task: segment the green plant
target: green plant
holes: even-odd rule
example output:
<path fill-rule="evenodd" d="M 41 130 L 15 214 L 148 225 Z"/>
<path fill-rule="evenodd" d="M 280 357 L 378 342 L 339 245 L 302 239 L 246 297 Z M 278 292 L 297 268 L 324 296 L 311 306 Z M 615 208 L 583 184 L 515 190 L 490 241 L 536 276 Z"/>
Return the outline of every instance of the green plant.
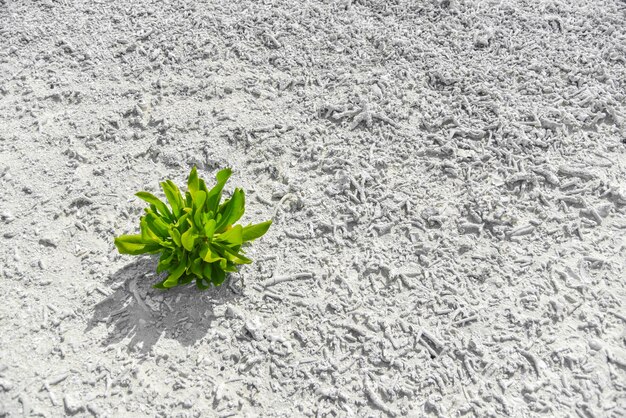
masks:
<path fill-rule="evenodd" d="M 209 191 L 204 180 L 199 179 L 195 165 L 189 174 L 186 193 L 184 198 L 176 185 L 170 179 L 160 183 L 170 207 L 157 197 L 145 191 L 139 192 L 135 195 L 151 205 L 145 209 L 146 214 L 140 218 L 140 235 L 125 235 L 115 238 L 115 245 L 121 254 L 138 255 L 148 253 L 161 253 L 156 272 L 169 271 L 167 278 L 152 287 L 165 289 L 188 283 L 195 279 L 197 287 L 202 290 L 207 289 L 211 284 L 218 286 L 222 284 L 228 272 L 237 272 L 237 265 L 252 263 L 245 255 L 242 246 L 246 243 L 264 235 L 272 224 L 271 220 L 254 225 L 250 224 L 244 227 L 240 224 L 234 225 L 244 213 L 245 199 L 243 189 L 236 188 L 231 197 L 221 203 L 223 187 L 232 173 L 231 169 L 223 169 L 216 174 L 217 184 Z"/>

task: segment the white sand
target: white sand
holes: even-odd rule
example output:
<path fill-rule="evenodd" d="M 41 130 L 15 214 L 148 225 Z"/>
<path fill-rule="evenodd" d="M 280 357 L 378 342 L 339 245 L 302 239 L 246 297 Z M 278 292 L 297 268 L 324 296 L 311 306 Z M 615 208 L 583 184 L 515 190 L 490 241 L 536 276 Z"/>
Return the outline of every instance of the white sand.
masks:
<path fill-rule="evenodd" d="M 403 416 L 617 417 L 626 415 L 626 4 L 622 1 L 349 1 L 0 1 L 0 285 L 0 416 L 196 417 Z M 248 194 L 244 223 L 275 219 L 269 233 L 250 247 L 247 255 L 256 260 L 220 288 L 200 293 L 192 286 L 161 292 L 149 286 L 157 281 L 154 259 L 118 255 L 113 244 L 114 236 L 136 231 L 144 203 L 132 195 L 139 190 L 158 192 L 158 182 L 169 177 L 181 186 L 193 164 L 208 181 L 225 165 L 235 170 L 226 190 L 242 186 Z"/>

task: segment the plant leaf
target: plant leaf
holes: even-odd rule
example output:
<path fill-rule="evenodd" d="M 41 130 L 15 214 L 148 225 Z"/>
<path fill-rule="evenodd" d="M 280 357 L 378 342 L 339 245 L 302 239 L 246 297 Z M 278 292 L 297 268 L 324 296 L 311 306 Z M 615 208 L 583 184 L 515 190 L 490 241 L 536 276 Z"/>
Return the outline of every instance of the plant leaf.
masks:
<path fill-rule="evenodd" d="M 184 205 L 182 196 L 177 186 L 170 180 L 166 180 L 165 182 L 161 182 L 160 184 L 172 209 L 173 214 L 176 218 L 180 217 L 182 209 Z"/>
<path fill-rule="evenodd" d="M 209 288 L 210 286 L 209 284 L 205 284 L 206 281 L 207 283 L 207 280 L 203 278 L 197 278 L 196 281 L 196 285 L 199 290 L 203 291 Z"/>
<path fill-rule="evenodd" d="M 197 191 L 193 198 L 194 200 L 194 207 L 198 210 L 202 210 L 207 197 L 207 193 L 201 190 Z"/>
<path fill-rule="evenodd" d="M 264 235 L 272 224 L 272 219 L 255 225 L 250 224 L 243 228 L 242 235 L 244 243 L 245 242 L 251 241 L 260 237 Z"/>
<path fill-rule="evenodd" d="M 224 270 L 217 264 L 219 263 L 213 263 L 212 266 L 212 273 L 211 280 L 213 284 L 217 286 L 221 285 L 224 281 L 226 276 Z"/>
<path fill-rule="evenodd" d="M 173 241 L 176 245 L 176 246 L 180 247 L 182 246 L 181 235 L 177 228 L 170 228 L 169 231 Z"/>
<path fill-rule="evenodd" d="M 168 227 L 169 227 L 167 223 L 162 220 L 159 216 L 154 213 L 150 211 L 144 217 L 146 224 L 154 234 L 162 238 L 167 238 L 169 235 Z"/>
<path fill-rule="evenodd" d="M 238 272 L 238 270 L 235 264 L 236 263 L 233 263 L 229 262 L 224 270 L 225 272 L 234 273 Z"/>
<path fill-rule="evenodd" d="M 185 213 L 179 220 L 180 224 L 178 227 L 179 232 L 182 234 L 193 226 L 192 218 L 190 214 L 191 213 Z M 180 221 L 182 220 L 183 222 Z"/>
<path fill-rule="evenodd" d="M 229 246 L 238 249 L 242 245 L 243 241 L 243 229 L 241 225 L 236 225 L 228 230 L 216 236 L 215 235 L 215 240 L 225 243 Z"/>
<path fill-rule="evenodd" d="M 210 246 L 206 244 L 202 244 L 201 248 L 199 253 L 203 260 L 208 263 L 212 263 L 224 259 L 219 254 L 212 250 L 211 246 Z"/>
<path fill-rule="evenodd" d="M 191 275 L 184 275 L 180 281 L 179 279 L 178 285 L 182 285 L 190 283 L 195 278 Z"/>
<path fill-rule="evenodd" d="M 208 263 L 204 263 L 202 269 L 203 276 L 209 283 L 211 282 L 212 272 L 212 264 Z"/>
<path fill-rule="evenodd" d="M 210 219 L 205 223 L 204 228 L 204 232 L 206 237 L 210 240 L 211 240 L 213 236 L 215 231 L 216 222 L 214 219 Z"/>
<path fill-rule="evenodd" d="M 172 267 L 171 264 L 171 260 L 164 260 L 158 262 L 156 272 L 159 273 L 168 270 Z"/>
<path fill-rule="evenodd" d="M 232 196 L 228 201 L 224 203 L 220 209 L 222 216 L 215 229 L 218 233 L 223 231 L 228 226 L 233 224 L 240 219 L 244 212 L 245 197 L 243 190 L 236 188 Z"/>
<path fill-rule="evenodd" d="M 178 220 L 174 225 L 177 229 L 178 228 L 179 232 L 182 232 L 183 229 L 186 229 L 187 225 L 188 225 L 187 220 L 189 218 L 191 210 L 190 208 L 184 208 L 183 211 L 185 212 Z"/>
<path fill-rule="evenodd" d="M 222 191 L 226 183 L 232 174 L 232 170 L 229 168 L 225 168 L 227 169 L 220 170 L 216 175 L 217 184 L 210 190 L 207 196 L 207 211 L 212 211 L 215 213 L 217 213 L 222 194 Z"/>
<path fill-rule="evenodd" d="M 181 238 L 181 242 L 183 246 L 187 251 L 191 251 L 193 249 L 197 235 L 194 234 L 194 228 L 189 228 L 187 231 L 182 234 Z"/>
<path fill-rule="evenodd" d="M 165 204 L 159 199 L 155 196 L 148 192 L 140 191 L 135 194 L 136 196 L 154 206 L 159 213 L 163 216 L 170 220 L 172 219 L 172 215 L 170 211 Z"/>
<path fill-rule="evenodd" d="M 149 219 L 150 218 L 142 217 L 140 221 L 140 225 L 141 235 L 143 239 L 147 242 L 154 242 L 158 244 L 163 247 L 170 248 L 175 248 L 167 239 L 171 234 L 169 234 L 169 229 L 163 237 L 160 237 L 155 234 L 153 229 L 157 227 L 150 228 Z"/>
<path fill-rule="evenodd" d="M 202 278 L 202 266 L 203 262 L 202 258 L 198 258 L 194 259 L 191 265 L 191 272 L 195 275 L 200 278 Z"/>
<path fill-rule="evenodd" d="M 194 213 L 193 217 L 195 225 L 198 229 L 202 230 L 203 224 L 204 205 L 206 200 L 206 192 L 201 190 L 196 193 L 194 200 Z"/>
<path fill-rule="evenodd" d="M 188 192 L 191 194 L 192 198 L 196 195 L 195 194 L 199 189 L 199 182 L 197 170 L 196 166 L 194 165 L 188 177 Z"/>
<path fill-rule="evenodd" d="M 187 257 L 183 255 L 183 259 L 179 260 L 179 263 L 175 269 L 171 270 L 169 275 L 163 283 L 164 288 L 169 288 L 174 287 L 178 285 L 179 279 L 185 271 L 186 267 L 186 263 Z"/>
<path fill-rule="evenodd" d="M 157 273 L 167 270 L 170 268 L 175 254 L 174 251 L 169 250 L 165 250 L 162 254 L 159 260 L 157 267 Z"/>
<path fill-rule="evenodd" d="M 167 249 L 160 254 L 159 261 L 165 260 L 169 258 L 170 259 L 172 258 L 175 253 L 173 250 Z"/>
<path fill-rule="evenodd" d="M 204 180 L 200 178 L 199 181 L 199 190 L 204 191 L 208 196 L 209 191 Z"/>
<path fill-rule="evenodd" d="M 229 261 L 234 262 L 238 264 L 249 264 L 253 261 L 243 255 L 237 252 L 237 250 L 232 249 L 227 246 L 216 243 L 214 245 L 217 249 L 221 256 Z"/>
<path fill-rule="evenodd" d="M 158 241 L 158 236 L 149 228 L 146 220 L 144 216 L 140 220 L 140 228 L 142 239 L 147 242 L 150 241 Z"/>
<path fill-rule="evenodd" d="M 120 253 L 123 254 L 138 255 L 148 253 L 155 253 L 162 249 L 162 248 L 159 244 L 152 241 L 145 241 L 141 235 L 124 235 L 115 238 L 114 243 Z"/>

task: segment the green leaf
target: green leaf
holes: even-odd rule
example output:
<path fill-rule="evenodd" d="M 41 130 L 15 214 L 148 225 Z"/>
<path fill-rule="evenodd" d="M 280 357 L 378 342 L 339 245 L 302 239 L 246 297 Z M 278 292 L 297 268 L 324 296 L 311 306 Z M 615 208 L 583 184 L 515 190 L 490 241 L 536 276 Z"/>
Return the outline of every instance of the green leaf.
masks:
<path fill-rule="evenodd" d="M 166 238 L 169 237 L 169 230 L 168 232 L 169 225 L 159 217 L 159 216 L 152 212 L 148 212 L 144 217 L 146 224 L 153 233 L 162 238 Z"/>
<path fill-rule="evenodd" d="M 204 191 L 208 196 L 209 190 L 207 188 L 205 181 L 203 179 L 199 179 L 199 190 Z"/>
<path fill-rule="evenodd" d="M 225 243 L 231 247 L 236 247 L 237 249 L 242 245 L 243 241 L 243 229 L 241 225 L 235 225 L 235 226 L 220 234 L 215 237 L 215 240 Z"/>
<path fill-rule="evenodd" d="M 215 231 L 216 222 L 214 219 L 210 219 L 205 223 L 204 228 L 204 232 L 206 237 L 210 240 L 211 240 L 213 236 Z"/>
<path fill-rule="evenodd" d="M 212 263 L 224 259 L 212 249 L 210 245 L 204 244 L 202 244 L 199 254 L 204 261 L 208 263 Z"/>
<path fill-rule="evenodd" d="M 180 281 L 179 279 L 178 285 L 182 285 L 190 283 L 195 278 L 191 275 L 184 275 Z"/>
<path fill-rule="evenodd" d="M 222 284 L 224 282 L 226 275 L 224 271 L 217 263 L 213 263 L 212 266 L 212 273 L 211 280 L 214 285 L 218 286 Z"/>
<path fill-rule="evenodd" d="M 204 205 L 206 198 L 206 193 L 201 190 L 196 193 L 194 200 L 194 222 L 198 229 L 202 229 L 204 211 L 203 213 Z"/>
<path fill-rule="evenodd" d="M 232 197 L 220 207 L 220 212 L 222 213 L 222 217 L 216 227 L 217 233 L 221 232 L 231 225 L 238 221 L 244 213 L 245 198 L 243 190 L 237 188 L 233 193 Z"/>
<path fill-rule="evenodd" d="M 250 264 L 252 261 L 240 253 L 236 250 L 232 249 L 227 246 L 216 243 L 214 245 L 221 256 L 229 261 L 239 264 Z"/>
<path fill-rule="evenodd" d="M 202 210 L 207 196 L 206 192 L 200 190 L 196 192 L 196 193 L 193 197 L 193 201 L 194 207 L 197 210 Z"/>
<path fill-rule="evenodd" d="M 167 278 L 163 283 L 163 287 L 169 288 L 174 287 L 178 285 L 179 279 L 185 271 L 186 267 L 187 256 L 183 256 L 183 258 L 179 260 L 177 267 L 170 271 L 170 273 Z"/>
<path fill-rule="evenodd" d="M 232 174 L 232 171 L 229 167 L 218 172 L 216 176 L 217 183 L 209 192 L 207 196 L 207 211 L 212 211 L 215 213 L 217 213 L 222 194 L 222 191 L 226 183 Z"/>
<path fill-rule="evenodd" d="M 149 216 L 147 220 L 146 217 L 142 217 L 140 221 L 140 225 L 141 235 L 145 242 L 153 242 L 158 244 L 163 247 L 170 248 L 175 248 L 167 239 L 170 235 L 168 230 L 166 234 L 162 238 L 156 235 L 153 230 L 153 229 L 157 227 L 150 228 Z"/>
<path fill-rule="evenodd" d="M 181 222 L 180 227 L 179 225 L 178 229 L 181 234 L 193 227 L 192 217 L 189 213 L 185 213 L 180 219 L 181 220 L 185 219 L 184 220 L 184 222 Z"/>
<path fill-rule="evenodd" d="M 135 194 L 136 196 L 154 206 L 160 214 L 170 220 L 172 219 L 172 215 L 170 211 L 165 204 L 159 199 L 155 196 L 148 192 L 140 191 Z"/>
<path fill-rule="evenodd" d="M 170 228 L 169 231 L 173 241 L 178 247 L 181 247 L 182 246 L 181 235 L 179 231 L 175 228 Z"/>
<path fill-rule="evenodd" d="M 238 272 L 238 270 L 235 264 L 236 263 L 231 263 L 229 262 L 224 270 L 226 272 L 234 273 Z"/>
<path fill-rule="evenodd" d="M 114 243 L 120 253 L 123 254 L 138 255 L 148 253 L 155 253 L 162 249 L 160 245 L 154 242 L 144 240 L 141 235 L 123 235 L 114 239 Z"/>
<path fill-rule="evenodd" d="M 172 251 L 167 250 L 162 253 L 157 266 L 157 273 L 161 273 L 162 271 L 169 270 L 171 266 L 175 253 Z"/>
<path fill-rule="evenodd" d="M 170 249 L 165 249 L 161 254 L 159 258 L 159 261 L 170 259 L 174 256 L 175 252 L 174 251 Z"/>
<path fill-rule="evenodd" d="M 188 211 L 187 210 L 188 208 L 185 208 L 184 211 L 185 212 L 178 220 L 174 225 L 181 233 L 185 230 L 186 230 L 189 224 L 188 225 L 187 219 L 188 219 L 190 215 L 191 210 L 190 207 Z"/>
<path fill-rule="evenodd" d="M 208 263 L 204 263 L 202 269 L 202 274 L 205 279 L 210 283 L 211 282 L 212 272 L 212 264 Z"/>
<path fill-rule="evenodd" d="M 158 283 L 153 285 L 152 287 L 158 289 L 167 289 L 164 285 L 165 280 L 163 281 L 162 281 Z"/>
<path fill-rule="evenodd" d="M 250 224 L 243 228 L 242 235 L 244 243 L 245 242 L 251 241 L 260 237 L 264 235 L 272 224 L 272 219 L 255 225 Z"/>
<path fill-rule="evenodd" d="M 189 254 L 187 260 L 185 271 L 186 276 L 187 275 L 191 274 L 191 270 L 193 254 Z"/>
<path fill-rule="evenodd" d="M 185 232 L 183 233 L 181 237 L 181 241 L 183 246 L 187 251 L 191 251 L 193 249 L 197 235 L 194 234 L 194 228 L 190 228 Z"/>
<path fill-rule="evenodd" d="M 207 280 L 203 278 L 197 278 L 196 281 L 196 285 L 199 290 L 203 291 L 209 288 L 210 286 L 211 285 L 207 284 Z"/>
<path fill-rule="evenodd" d="M 182 196 L 177 186 L 170 180 L 166 180 L 165 182 L 161 182 L 160 184 L 172 209 L 173 214 L 176 218 L 180 217 L 184 204 Z"/>
<path fill-rule="evenodd" d="M 193 166 L 190 173 L 188 177 L 188 187 L 187 189 L 193 198 L 198 191 L 199 189 L 199 182 L 197 170 L 196 166 Z"/>
<path fill-rule="evenodd" d="M 202 278 L 202 268 L 203 262 L 202 258 L 198 258 L 194 259 L 191 265 L 191 272 L 195 275 L 200 278 Z"/>
<path fill-rule="evenodd" d="M 146 220 L 144 216 L 140 220 L 140 227 L 142 239 L 147 242 L 154 241 L 154 242 L 158 242 L 158 236 L 149 228 Z"/>
<path fill-rule="evenodd" d="M 159 273 L 168 270 L 172 267 L 171 262 L 171 260 L 164 260 L 158 262 L 156 272 Z"/>

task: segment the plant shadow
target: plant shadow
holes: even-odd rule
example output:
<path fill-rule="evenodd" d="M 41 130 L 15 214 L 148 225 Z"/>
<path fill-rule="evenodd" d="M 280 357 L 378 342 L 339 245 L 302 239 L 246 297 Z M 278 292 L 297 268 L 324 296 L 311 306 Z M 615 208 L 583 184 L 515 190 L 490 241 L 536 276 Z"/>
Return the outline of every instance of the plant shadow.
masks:
<path fill-rule="evenodd" d="M 206 335 L 216 317 L 213 308 L 241 297 L 228 285 L 230 278 L 220 287 L 212 287 L 204 291 L 199 291 L 193 283 L 167 290 L 153 289 L 151 284 L 158 283 L 160 275 L 155 274 L 158 258 L 154 256 L 141 258 L 125 266 L 112 275 L 106 283 L 105 293 L 111 288 L 112 293 L 96 304 L 93 315 L 84 332 L 89 332 L 100 323 L 105 323 L 109 333 L 102 342 L 102 346 L 109 346 L 130 338 L 128 345 L 129 350 L 144 354 L 148 353 L 161 337 L 174 339 L 184 346 L 191 346 Z"/>

